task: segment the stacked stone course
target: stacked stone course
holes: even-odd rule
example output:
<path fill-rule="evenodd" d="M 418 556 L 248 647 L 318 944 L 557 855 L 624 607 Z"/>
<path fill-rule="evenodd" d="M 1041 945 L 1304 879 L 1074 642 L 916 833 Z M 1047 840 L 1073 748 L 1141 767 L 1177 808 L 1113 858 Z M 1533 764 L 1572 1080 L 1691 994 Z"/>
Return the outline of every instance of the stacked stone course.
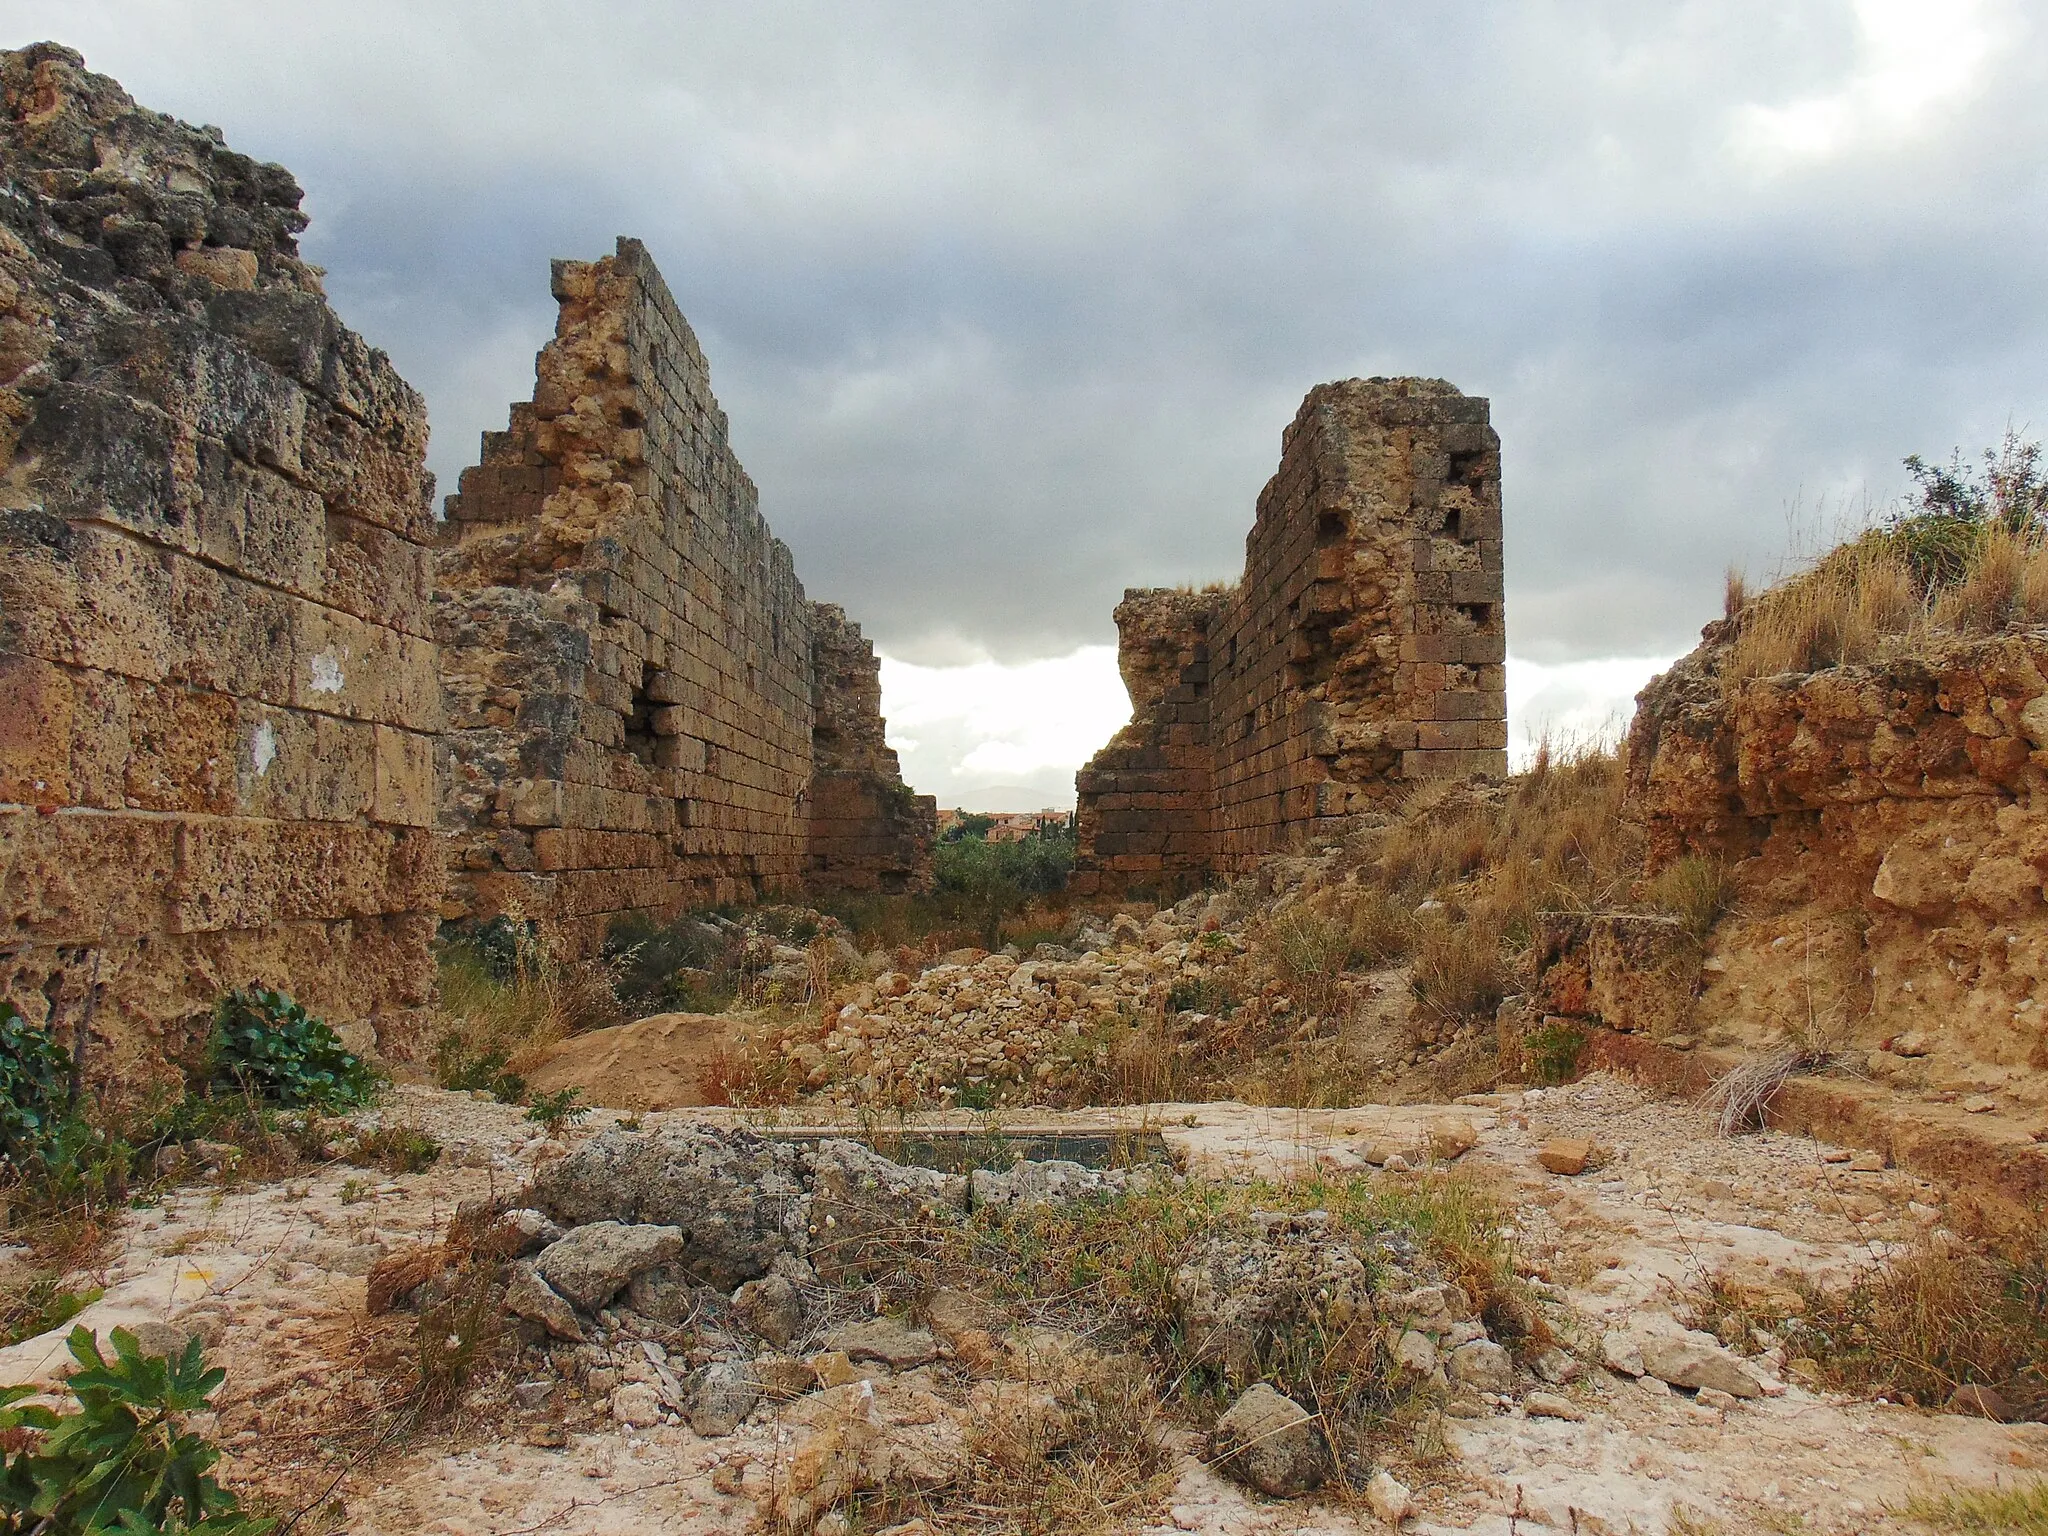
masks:
<path fill-rule="evenodd" d="M 806 600 L 787 548 L 768 532 L 752 482 L 732 452 L 699 345 L 642 245 L 624 238 L 611 258 L 555 264 L 558 332 L 538 360 L 534 401 L 513 407 L 508 431 L 486 435 L 483 458 L 451 498 L 435 608 L 451 715 L 443 817 L 453 876 L 445 915 L 457 919 L 511 912 L 548 917 L 577 953 L 593 953 L 620 914 L 670 915 L 693 905 L 797 892 L 811 873 L 828 889 L 911 888 L 928 881 L 932 813 L 906 792 L 882 736 L 873 652 L 856 628 Z"/>
<path fill-rule="evenodd" d="M 1261 494 L 1241 580 L 1234 588 L 1200 593 L 1129 590 L 1118 610 L 1121 667 L 1134 704 L 1134 720 L 1078 775 L 1079 891 L 1183 890 L 1338 829 L 1346 817 L 1388 803 L 1416 780 L 1505 775 L 1506 722 L 1499 446 L 1484 399 L 1465 396 L 1444 381 L 1376 378 L 1323 385 L 1310 393 L 1284 437 L 1280 468 Z"/>
<path fill-rule="evenodd" d="M 805 883 L 813 893 L 900 893 L 928 888 L 933 880 L 932 851 L 937 833 L 936 799 L 913 794 L 902 782 L 899 759 L 884 738 L 879 660 L 859 629 L 836 604 L 814 605 L 813 755 Z"/>
<path fill-rule="evenodd" d="M 218 136 L 146 110 L 67 48 L 46 44 L 1 54 L 0 351 L 0 989 L 19 1009 L 84 1045 L 88 1079 L 138 1090 L 166 1075 L 227 987 L 285 979 L 312 1008 L 401 1040 L 433 986 L 428 951 L 443 874 L 433 833 L 433 740 L 442 720 L 429 613 L 432 517 L 425 405 L 383 356 L 339 323 L 296 247 L 301 191 L 287 171 L 229 151 Z"/>

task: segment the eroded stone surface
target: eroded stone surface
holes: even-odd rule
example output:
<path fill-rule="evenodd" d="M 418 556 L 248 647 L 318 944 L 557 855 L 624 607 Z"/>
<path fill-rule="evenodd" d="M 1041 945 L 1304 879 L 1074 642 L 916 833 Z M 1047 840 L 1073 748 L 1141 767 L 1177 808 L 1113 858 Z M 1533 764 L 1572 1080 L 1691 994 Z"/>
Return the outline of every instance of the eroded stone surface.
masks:
<path fill-rule="evenodd" d="M 1488 404 L 1439 380 L 1374 378 L 1323 385 L 1310 392 L 1284 438 L 1280 467 L 1261 495 L 1239 583 L 1202 592 L 1129 590 L 1117 611 L 1122 669 L 1134 718 L 1077 776 L 1080 855 L 1074 886 L 1086 892 L 1197 887 L 1212 873 L 1238 871 L 1394 797 L 1415 780 L 1506 775 L 1506 731 L 1499 441 L 1488 423 Z"/>
<path fill-rule="evenodd" d="M 366 1045 L 407 1046 L 434 983 L 428 951 L 442 879 L 434 841 L 433 739 L 442 721 L 429 614 L 431 509 L 424 400 L 325 304 L 317 271 L 298 257 L 301 190 L 287 170 L 233 152 L 218 135 L 145 109 L 65 47 L 46 43 L 0 55 L 0 142 L 11 190 L 0 209 L 0 788 L 0 991 L 37 1022 L 69 1031 L 91 1016 L 86 1072 L 97 1088 L 131 1098 L 166 1080 L 222 990 L 255 982 L 284 987 Z"/>

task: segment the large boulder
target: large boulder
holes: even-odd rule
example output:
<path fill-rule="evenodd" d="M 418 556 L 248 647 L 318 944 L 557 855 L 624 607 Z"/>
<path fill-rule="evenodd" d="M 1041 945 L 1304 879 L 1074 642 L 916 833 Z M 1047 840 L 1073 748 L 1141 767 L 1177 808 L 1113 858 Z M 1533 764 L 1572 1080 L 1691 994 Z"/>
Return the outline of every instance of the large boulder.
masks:
<path fill-rule="evenodd" d="M 1372 1308 L 1370 1276 L 1365 1258 L 1347 1241 L 1274 1226 L 1269 1237 L 1229 1236 L 1212 1239 L 1189 1258 L 1174 1275 L 1173 1287 L 1195 1363 L 1219 1366 L 1232 1385 L 1244 1385 L 1260 1376 L 1268 1346 L 1295 1329 L 1322 1328 L 1338 1333 Z"/>
<path fill-rule="evenodd" d="M 600 1221 L 576 1227 L 539 1254 L 534 1269 L 553 1291 L 584 1311 L 593 1313 L 606 1306 L 636 1275 L 673 1261 L 683 1249 L 683 1233 L 676 1227 Z"/>
<path fill-rule="evenodd" d="M 1295 1497 L 1320 1487 L 1331 1473 L 1331 1457 L 1314 1414 L 1262 1382 L 1247 1390 L 1218 1422 L 1211 1437 L 1211 1458 L 1220 1470 L 1239 1481 L 1274 1497 Z"/>
<path fill-rule="evenodd" d="M 829 1280 L 894 1266 L 930 1240 L 936 1226 L 960 1221 L 968 1207 L 968 1179 L 894 1162 L 852 1141 L 826 1140 L 802 1157 L 805 1181 L 810 1191 L 808 1257 L 821 1276 Z"/>
<path fill-rule="evenodd" d="M 1640 1354 L 1646 1373 L 1673 1386 L 1691 1389 L 1714 1388 L 1738 1398 L 1753 1399 L 1762 1396 L 1761 1384 L 1749 1368 L 1720 1345 L 1712 1336 L 1698 1331 L 1645 1332 L 1639 1339 Z"/>
<path fill-rule="evenodd" d="M 726 1292 L 767 1272 L 777 1254 L 805 1252 L 807 1217 L 796 1146 L 743 1131 L 674 1126 L 652 1132 L 606 1131 L 540 1171 L 534 1183 L 532 1203 L 566 1227 L 607 1220 L 674 1227 L 682 1234 L 681 1261 L 695 1277 Z"/>

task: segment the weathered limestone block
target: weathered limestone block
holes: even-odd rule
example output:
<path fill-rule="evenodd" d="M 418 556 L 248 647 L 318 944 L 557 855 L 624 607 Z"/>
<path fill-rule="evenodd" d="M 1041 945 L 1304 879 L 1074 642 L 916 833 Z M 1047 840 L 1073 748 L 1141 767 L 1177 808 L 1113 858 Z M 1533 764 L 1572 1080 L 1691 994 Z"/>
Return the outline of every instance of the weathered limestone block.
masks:
<path fill-rule="evenodd" d="M 90 1016 L 86 1073 L 98 1089 L 141 1094 L 191 1046 L 220 991 L 258 981 L 291 991 L 360 1042 L 403 1047 L 432 988 L 427 946 L 441 882 L 430 834 L 432 744 L 442 713 L 425 608 L 431 506 L 424 403 L 379 353 L 341 325 L 297 251 L 301 192 L 288 173 L 229 151 L 217 135 L 145 110 L 66 48 L 41 44 L 0 55 L 0 132 L 12 188 L 0 217 L 0 823 L 0 972 L 10 1000 L 35 1022 L 70 1031 Z"/>
<path fill-rule="evenodd" d="M 1076 880 L 1081 891 L 1186 888 L 1327 832 L 1346 818 L 1391 802 L 1412 780 L 1504 776 L 1507 767 L 1499 443 L 1488 422 L 1488 404 L 1432 379 L 1368 379 L 1324 385 L 1311 392 L 1284 438 L 1280 468 L 1262 493 L 1238 584 L 1199 593 L 1128 591 L 1118 610 L 1121 667 L 1133 702 L 1133 721 L 1077 776 L 1080 848 Z"/>

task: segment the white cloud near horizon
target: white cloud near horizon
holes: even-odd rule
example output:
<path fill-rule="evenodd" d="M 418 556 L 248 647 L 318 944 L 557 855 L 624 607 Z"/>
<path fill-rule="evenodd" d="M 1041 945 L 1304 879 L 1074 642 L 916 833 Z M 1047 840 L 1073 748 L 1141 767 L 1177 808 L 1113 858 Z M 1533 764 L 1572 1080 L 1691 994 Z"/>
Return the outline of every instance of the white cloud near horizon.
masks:
<path fill-rule="evenodd" d="M 1073 775 L 1130 717 L 1130 704 L 1117 669 L 1115 647 L 1089 645 L 1063 657 L 1010 665 L 985 657 L 965 664 L 927 666 L 881 654 L 883 710 L 908 783 L 937 797 L 941 806 L 980 811 L 1071 809 L 1075 798 Z M 1522 770 L 1545 738 L 1560 747 L 1617 744 L 1633 713 L 1635 693 L 1675 658 L 1611 658 L 1551 665 L 1511 656 L 1507 665 L 1511 768 Z"/>

